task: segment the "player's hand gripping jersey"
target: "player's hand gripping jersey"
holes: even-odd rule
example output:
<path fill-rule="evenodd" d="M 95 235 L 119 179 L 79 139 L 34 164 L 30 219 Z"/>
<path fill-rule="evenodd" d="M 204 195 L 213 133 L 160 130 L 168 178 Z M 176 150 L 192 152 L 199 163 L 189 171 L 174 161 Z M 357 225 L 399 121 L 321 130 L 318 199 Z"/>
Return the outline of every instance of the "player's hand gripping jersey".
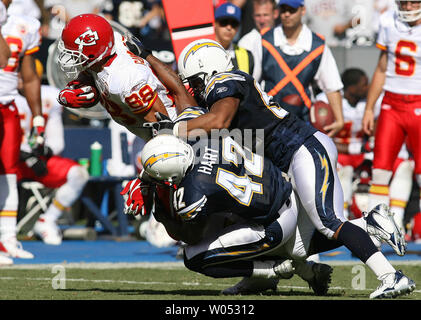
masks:
<path fill-rule="evenodd" d="M 288 201 L 292 191 L 292 185 L 284 179 L 280 170 L 275 167 L 271 162 L 258 155 L 245 150 L 230 137 L 210 140 L 203 139 L 193 146 L 196 151 L 196 160 L 192 168 L 178 186 L 176 191 L 172 193 L 175 213 L 185 221 L 204 218 L 215 213 L 229 211 L 246 220 L 265 225 L 274 221 L 279 217 L 278 211 Z"/>

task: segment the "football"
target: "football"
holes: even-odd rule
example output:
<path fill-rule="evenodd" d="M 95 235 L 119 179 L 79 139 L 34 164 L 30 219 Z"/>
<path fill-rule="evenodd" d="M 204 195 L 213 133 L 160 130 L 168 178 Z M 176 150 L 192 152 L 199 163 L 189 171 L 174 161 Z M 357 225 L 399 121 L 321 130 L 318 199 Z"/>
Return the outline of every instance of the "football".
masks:
<path fill-rule="evenodd" d="M 301 106 L 303 105 L 303 101 L 300 96 L 301 95 L 295 94 L 290 94 L 292 95 L 288 95 L 282 98 L 282 101 L 290 105 L 295 106 Z"/>
<path fill-rule="evenodd" d="M 322 128 L 334 122 L 335 120 L 334 114 L 332 109 L 330 105 L 322 101 L 318 101 L 314 102 L 310 109 L 310 121 L 313 126 L 320 131 L 325 133 L 324 129 Z"/>

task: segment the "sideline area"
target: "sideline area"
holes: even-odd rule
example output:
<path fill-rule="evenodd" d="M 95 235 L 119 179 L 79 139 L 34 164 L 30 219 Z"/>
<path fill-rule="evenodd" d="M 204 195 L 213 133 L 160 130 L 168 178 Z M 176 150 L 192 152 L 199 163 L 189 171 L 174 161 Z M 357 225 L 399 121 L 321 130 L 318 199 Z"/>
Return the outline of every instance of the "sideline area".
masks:
<path fill-rule="evenodd" d="M 35 255 L 35 259 L 14 259 L 14 265 L 48 264 L 59 263 L 141 263 L 183 262 L 176 258 L 178 248 L 177 246 L 162 248 L 158 248 L 143 240 L 127 241 L 103 240 L 88 241 L 76 240 L 63 241 L 60 246 L 54 246 L 46 245 L 41 241 L 23 241 L 24 248 Z M 408 244 L 407 254 L 403 257 L 397 256 L 389 246 L 383 246 L 382 251 L 388 259 L 394 262 L 417 261 L 421 262 L 421 243 L 414 243 L 412 242 Z M 360 261 L 351 255 L 346 247 L 342 247 L 325 253 L 320 254 L 320 260 L 327 263 L 340 261 L 357 262 Z"/>

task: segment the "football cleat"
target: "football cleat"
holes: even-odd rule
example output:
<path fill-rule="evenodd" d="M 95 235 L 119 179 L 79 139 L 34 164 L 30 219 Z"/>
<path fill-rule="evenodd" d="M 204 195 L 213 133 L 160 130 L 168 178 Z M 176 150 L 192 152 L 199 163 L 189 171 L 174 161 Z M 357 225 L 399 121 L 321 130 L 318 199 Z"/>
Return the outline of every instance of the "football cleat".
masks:
<path fill-rule="evenodd" d="M 313 274 L 314 272 L 314 277 L 310 280 L 307 281 L 309 285 L 317 296 L 324 296 L 326 295 L 329 288 L 329 285 L 331 281 L 331 275 L 333 271 L 332 267 L 326 264 L 316 263 L 315 262 L 312 266 Z"/>
<path fill-rule="evenodd" d="M 42 239 L 42 240 L 45 244 L 54 245 L 60 245 L 62 242 L 62 235 L 60 230 L 57 225 L 53 222 L 48 222 L 44 219 L 40 218 L 41 219 L 38 219 L 34 226 L 33 230 L 36 235 Z"/>
<path fill-rule="evenodd" d="M 22 244 L 18 241 L 17 241 L 16 237 L 10 237 L 10 238 L 3 240 L 0 241 L 0 252 L 3 252 L 7 254 L 7 256 L 15 258 L 31 259 L 35 257 L 34 256 L 33 254 L 27 251 L 22 248 Z"/>
<path fill-rule="evenodd" d="M 289 279 L 294 275 L 294 271 L 295 269 L 293 265 L 291 260 L 285 259 L 287 260 L 282 260 L 276 261 L 274 267 L 273 265 L 273 269 L 276 275 L 281 278 L 285 279 Z"/>
<path fill-rule="evenodd" d="M 404 234 L 399 228 L 396 223 L 394 219 L 394 214 L 389 208 L 386 204 L 379 204 L 373 209 L 368 213 L 364 213 L 364 217 L 367 223 L 367 233 L 373 236 L 381 242 L 387 242 L 394 250 L 398 255 L 403 256 L 406 252 L 406 243 L 405 239 Z"/>
<path fill-rule="evenodd" d="M 220 294 L 227 295 L 239 295 L 256 294 L 261 293 L 265 291 L 270 290 L 276 291 L 279 280 L 278 278 L 249 277 L 244 277 L 242 280 L 233 286 L 223 290 Z"/>
<path fill-rule="evenodd" d="M 404 275 L 400 269 L 394 273 L 390 273 L 385 275 L 384 277 L 380 279 L 382 282 L 380 286 L 372 293 L 370 295 L 370 299 L 389 298 L 393 298 L 402 295 L 411 293 L 415 288 L 416 286 L 414 281 Z"/>
<path fill-rule="evenodd" d="M 0 253 L 0 266 L 11 265 L 13 264 L 13 260 L 5 255 L 6 254 Z"/>

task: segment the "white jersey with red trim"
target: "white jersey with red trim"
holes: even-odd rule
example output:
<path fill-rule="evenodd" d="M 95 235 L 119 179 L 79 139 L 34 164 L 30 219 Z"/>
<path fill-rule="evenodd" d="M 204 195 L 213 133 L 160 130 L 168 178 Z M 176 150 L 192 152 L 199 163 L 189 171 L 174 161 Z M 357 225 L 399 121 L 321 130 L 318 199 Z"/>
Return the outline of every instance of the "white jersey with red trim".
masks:
<path fill-rule="evenodd" d="M 366 104 L 366 100 L 362 100 L 357 103 L 355 107 L 350 104 L 347 99 L 343 98 L 342 101 L 344 122 L 344 126 L 342 130 L 334 137 L 335 142 L 346 144 L 362 142 L 363 140 L 364 134 L 362 126 L 362 120 L 364 113 Z M 380 112 L 382 97 L 383 99 L 383 93 L 377 101 L 375 105 L 375 118 L 377 118 Z M 321 93 L 322 94 L 317 95 L 316 100 L 320 100 L 326 103 L 329 103 L 325 94 Z"/>
<path fill-rule="evenodd" d="M 21 58 L 25 55 L 31 54 L 39 50 L 39 46 L 41 41 L 40 30 L 40 22 L 36 19 L 31 17 L 14 15 L 15 16 L 9 16 L 6 24 L 2 26 L 1 31 L 4 38 L 8 43 L 11 51 L 11 56 L 8 61 L 8 65 L 4 68 L 0 70 L 0 103 L 6 104 L 11 102 L 18 94 L 17 88 L 18 84 L 18 71 L 20 58 Z"/>
<path fill-rule="evenodd" d="M 397 18 L 396 12 L 392 11 L 388 11 L 380 17 L 380 27 L 377 42 L 377 47 L 383 50 L 387 51 L 387 63 L 386 80 L 384 86 L 384 90 L 399 94 L 406 94 L 419 95 L 421 84 L 421 25 L 411 27 Z"/>
<path fill-rule="evenodd" d="M 97 87 L 101 94 L 101 100 L 102 104 L 116 122 L 124 126 L 134 134 L 143 138 L 147 138 L 150 134 L 150 130 L 142 127 L 145 122 L 142 116 L 153 104 L 158 97 L 166 108 L 170 118 L 174 120 L 176 116 L 176 110 L 166 88 L 158 79 L 154 74 L 148 62 L 141 58 L 129 52 L 121 35 L 115 32 L 115 42 L 116 56 L 98 73 L 92 72 Z"/>
<path fill-rule="evenodd" d="M 62 118 L 62 113 L 63 107 L 58 103 L 57 98 L 60 90 L 52 86 L 46 85 L 41 85 L 41 93 L 42 109 L 43 115 L 46 121 L 45 132 L 45 144 L 52 149 L 54 155 L 60 154 L 64 148 L 64 132 Z M 28 138 L 32 125 L 32 113 L 25 97 L 18 95 L 15 99 L 15 103 L 17 107 L 21 121 L 21 125 L 23 136 L 21 147 L 21 150 L 28 152 L 32 152 L 28 142 Z"/>

